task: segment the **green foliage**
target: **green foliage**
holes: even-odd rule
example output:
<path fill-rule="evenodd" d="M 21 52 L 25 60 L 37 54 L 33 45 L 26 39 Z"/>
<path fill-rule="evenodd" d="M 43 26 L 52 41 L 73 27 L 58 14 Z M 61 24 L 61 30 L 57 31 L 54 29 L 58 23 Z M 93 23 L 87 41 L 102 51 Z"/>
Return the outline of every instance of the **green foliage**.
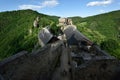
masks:
<path fill-rule="evenodd" d="M 79 30 L 81 32 L 91 40 L 94 42 L 97 42 L 99 44 L 103 41 L 105 40 L 105 36 L 100 34 L 98 31 L 89 29 L 88 27 L 87 29 L 87 22 L 83 22 L 79 24 L 77 24 L 78 31 Z"/>
<path fill-rule="evenodd" d="M 80 18 L 78 17 L 72 18 L 73 20 L 73 22 L 76 26 L 77 24 L 78 29 L 91 40 L 96 42 L 100 45 L 101 44 L 102 49 L 103 49 L 112 55 L 117 56 L 115 57 L 120 58 L 120 47 L 119 48 L 118 44 L 120 45 L 120 36 L 119 38 L 120 34 L 120 10 L 116 11 L 114 11 L 109 13 L 97 15 L 96 16 L 92 16 L 84 18 Z"/>
<path fill-rule="evenodd" d="M 78 16 L 74 17 L 69 17 L 73 20 L 73 24 L 77 24 L 81 22 L 83 19 L 80 17 L 76 17 Z"/>
<path fill-rule="evenodd" d="M 59 33 L 59 27 L 57 27 L 55 22 L 51 22 L 50 27 L 51 25 L 50 29 L 51 33 L 55 34 L 53 35 L 58 35 Z"/>
<path fill-rule="evenodd" d="M 118 41 L 111 39 L 101 42 L 101 48 L 105 50 L 111 54 L 111 55 L 115 56 L 120 59 L 120 46 Z M 113 55 L 113 53 L 114 53 L 114 54 Z"/>
<path fill-rule="evenodd" d="M 27 50 L 27 51 L 31 52 L 35 45 L 37 44 L 38 40 L 37 35 L 39 30 L 43 27 L 47 26 L 48 25 L 52 22 L 56 22 L 58 18 L 59 17 L 54 17 L 41 14 L 35 11 L 29 10 L 17 10 L 19 11 L 15 11 L 1 12 L 0 15 L 0 60 L 1 60 L 14 54 L 18 52 L 23 50 Z M 40 28 L 33 28 L 33 23 L 34 19 L 38 16 L 40 17 L 40 23 L 39 21 L 40 27 Z"/>
<path fill-rule="evenodd" d="M 87 27 L 91 29 L 99 31 L 100 33 L 106 36 L 108 37 L 106 38 L 112 39 L 110 38 L 118 39 L 118 36 L 117 38 L 119 31 L 118 30 L 119 26 L 120 16 L 119 17 L 120 11 L 120 10 L 116 11 L 104 14 L 93 16 L 82 19 L 88 22 L 88 26 Z"/>
<path fill-rule="evenodd" d="M 101 48 L 107 50 L 107 51 L 111 51 L 117 49 L 119 46 L 118 42 L 116 40 L 110 39 L 109 40 L 101 42 Z"/>

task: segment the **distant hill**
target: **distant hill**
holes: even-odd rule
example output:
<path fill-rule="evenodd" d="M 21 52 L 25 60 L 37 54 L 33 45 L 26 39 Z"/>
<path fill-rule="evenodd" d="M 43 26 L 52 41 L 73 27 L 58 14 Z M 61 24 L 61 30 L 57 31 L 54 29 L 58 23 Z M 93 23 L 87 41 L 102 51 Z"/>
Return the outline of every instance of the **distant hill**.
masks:
<path fill-rule="evenodd" d="M 73 19 L 73 24 L 74 22 L 75 26 L 76 24 L 79 30 L 93 41 L 98 43 L 101 47 L 103 49 L 115 56 L 119 58 L 120 58 L 120 10 L 115 11 L 111 12 L 98 15 L 88 17 L 84 18 L 75 17 L 71 18 Z"/>
<path fill-rule="evenodd" d="M 50 16 L 43 14 L 37 12 L 32 10 L 20 10 L 16 11 L 12 11 L 2 12 L 0 14 L 0 60 L 1 60 L 14 54 L 18 52 L 23 50 L 32 51 L 32 50 L 38 42 L 37 36 L 38 32 L 40 29 L 40 28 L 44 27 L 48 25 L 51 25 L 56 24 L 57 20 L 58 22 L 58 17 L 54 16 Z M 38 15 L 40 18 L 40 27 L 38 28 L 34 28 L 33 26 L 33 22 L 34 20 Z"/>

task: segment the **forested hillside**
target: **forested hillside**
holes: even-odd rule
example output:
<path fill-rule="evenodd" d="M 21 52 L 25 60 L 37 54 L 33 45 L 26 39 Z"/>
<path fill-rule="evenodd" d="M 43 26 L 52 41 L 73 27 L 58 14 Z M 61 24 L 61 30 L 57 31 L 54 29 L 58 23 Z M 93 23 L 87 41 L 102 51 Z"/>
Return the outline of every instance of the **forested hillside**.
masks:
<path fill-rule="evenodd" d="M 101 48 L 115 56 L 119 58 L 120 58 L 120 10 L 116 11 L 115 11 L 107 13 L 94 16 L 92 16 L 84 18 L 74 17 L 72 18 L 75 25 L 77 25 L 78 29 L 84 34 L 88 37 L 89 37 L 89 39 L 95 42 L 101 46 Z"/>
<path fill-rule="evenodd" d="M 26 50 L 27 51 L 32 51 L 32 50 L 38 42 L 38 40 L 37 36 L 38 32 L 41 28 L 46 26 L 48 25 L 52 25 L 56 24 L 56 22 L 58 19 L 58 17 L 45 15 L 43 14 L 41 14 L 35 11 L 29 10 L 17 10 L 19 11 L 15 11 L 1 12 L 0 15 L 0 60 L 1 60 L 14 54 L 20 51 Z M 38 28 L 34 28 L 33 26 L 33 22 L 34 20 L 37 16 L 41 18 L 40 19 L 39 23 L 40 27 Z"/>
<path fill-rule="evenodd" d="M 58 17 L 54 16 L 50 16 L 38 13 L 38 12 L 30 10 L 17 10 L 19 11 L 15 11 L 1 12 L 0 15 L 0 60 L 1 60 L 14 54 L 20 51 L 26 50 L 27 51 L 31 52 L 36 45 L 37 45 L 38 41 L 37 35 L 39 30 L 43 27 L 50 25 L 53 30 L 53 33 L 57 34 L 57 29 L 56 24 L 58 24 Z M 97 15 L 84 18 L 80 17 L 71 17 L 73 21 L 73 25 L 74 24 L 77 26 L 78 30 L 82 32 L 85 35 L 91 40 L 101 46 L 101 48 L 105 50 L 109 53 L 119 58 L 120 58 L 120 10 L 118 11 L 114 11 L 109 13 Z M 40 17 L 39 26 L 40 24 L 39 28 L 34 28 L 33 25 L 33 21 L 34 21 L 36 17 Z"/>

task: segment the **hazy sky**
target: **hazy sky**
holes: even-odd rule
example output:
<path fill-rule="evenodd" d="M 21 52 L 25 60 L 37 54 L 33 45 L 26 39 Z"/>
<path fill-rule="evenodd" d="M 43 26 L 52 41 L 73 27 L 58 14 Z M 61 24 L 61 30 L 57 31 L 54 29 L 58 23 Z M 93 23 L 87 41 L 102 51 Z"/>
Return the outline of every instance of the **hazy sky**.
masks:
<path fill-rule="evenodd" d="M 120 0 L 0 0 L 0 12 L 5 11 L 17 10 L 26 9 L 32 9 L 38 11 L 39 13 L 43 13 L 46 14 L 59 16 L 64 17 L 75 16 L 79 16 L 83 17 L 90 16 L 98 14 L 107 12 L 116 10 L 120 10 Z"/>

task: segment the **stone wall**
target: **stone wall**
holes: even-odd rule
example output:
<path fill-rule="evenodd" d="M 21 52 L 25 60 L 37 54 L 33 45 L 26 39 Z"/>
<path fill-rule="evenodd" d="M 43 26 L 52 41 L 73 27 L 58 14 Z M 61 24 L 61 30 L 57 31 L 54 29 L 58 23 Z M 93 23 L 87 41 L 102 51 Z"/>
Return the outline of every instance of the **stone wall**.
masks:
<path fill-rule="evenodd" d="M 106 60 L 102 59 L 104 60 L 100 60 L 94 61 L 90 63 L 88 63 L 89 65 L 85 67 L 79 68 L 75 68 L 73 72 L 74 76 L 73 75 L 74 79 L 75 80 L 116 80 L 114 79 L 117 71 L 117 67 L 116 69 L 117 65 L 115 60 L 109 60 L 111 59 Z"/>
<path fill-rule="evenodd" d="M 25 52 L 19 53 L 13 56 L 8 59 L 3 60 L 5 61 L 0 62 L 0 75 L 1 79 L 6 80 L 50 80 L 53 72 L 55 68 L 60 55 L 62 50 L 60 49 L 62 49 L 61 44 L 62 46 L 62 42 L 60 41 L 57 42 L 53 44 L 49 44 L 46 46 L 32 53 L 29 53 Z M 18 56 L 19 55 L 21 56 Z"/>

